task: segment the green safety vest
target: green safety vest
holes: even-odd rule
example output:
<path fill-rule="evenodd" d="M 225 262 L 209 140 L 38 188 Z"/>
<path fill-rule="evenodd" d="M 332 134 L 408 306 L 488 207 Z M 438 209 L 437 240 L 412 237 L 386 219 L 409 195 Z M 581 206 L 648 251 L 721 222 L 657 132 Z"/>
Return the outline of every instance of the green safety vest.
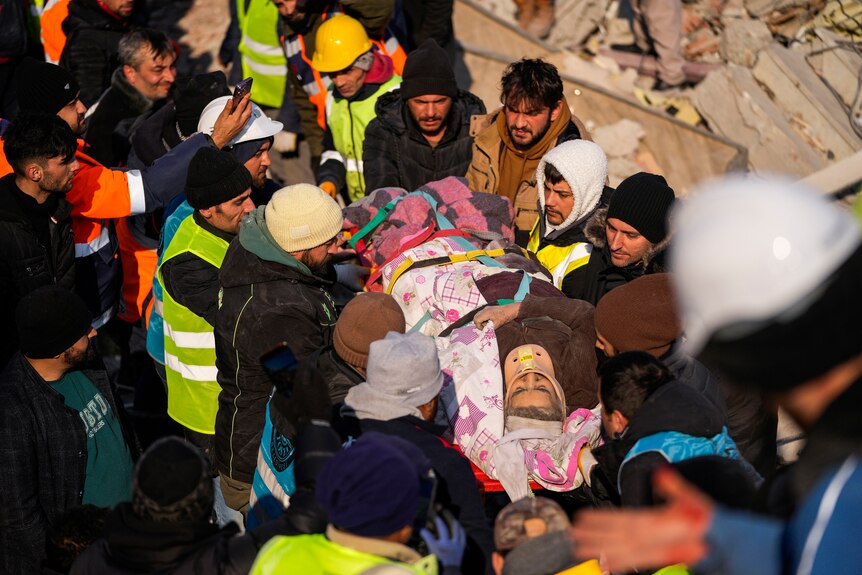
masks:
<path fill-rule="evenodd" d="M 187 428 L 203 434 L 214 434 L 220 387 L 217 380 L 214 328 L 208 322 L 174 300 L 168 290 L 163 289 L 163 309 L 165 360 L 168 390 L 168 413 L 170 417 Z M 162 267 L 164 263 L 183 253 L 190 253 L 219 269 L 230 243 L 201 228 L 194 220 L 192 214 L 183 220 L 166 250 L 158 270 L 159 281 L 164 286 Z"/>
<path fill-rule="evenodd" d="M 242 37 L 238 48 L 241 55 L 243 76 L 254 78 L 252 89 L 252 100 L 262 106 L 273 108 L 281 108 L 286 87 L 287 69 L 287 60 L 277 30 L 279 15 L 277 7 L 271 0 L 250 0 L 246 10 L 246 0 L 236 0 L 239 26 Z"/>
<path fill-rule="evenodd" d="M 322 534 L 315 535 L 279 536 L 269 541 L 260 551 L 249 575 L 272 575 L 280 573 L 294 573 L 306 575 L 322 575 L 332 573 L 343 575 L 358 575 L 378 565 L 385 564 L 392 564 L 418 575 L 438 575 L 437 562 L 434 556 L 427 556 L 415 564 L 397 563 L 386 558 L 366 553 L 333 543 Z"/>
<path fill-rule="evenodd" d="M 364 100 L 350 101 L 342 98 L 335 100 L 330 90 L 327 101 L 327 121 L 334 145 L 345 167 L 348 192 L 351 202 L 365 196 L 365 183 L 363 173 L 363 144 L 367 125 L 376 117 L 375 106 L 379 97 L 399 86 L 402 78 L 394 74 L 389 80 L 382 84 L 374 94 Z M 323 152 L 322 161 L 326 161 L 330 152 Z"/>
<path fill-rule="evenodd" d="M 541 240 L 540 236 L 541 230 L 540 222 L 538 218 L 531 231 L 527 249 L 535 254 L 544 267 L 551 272 L 555 287 L 562 289 L 563 280 L 570 272 L 587 264 L 593 248 L 591 244 L 584 242 L 579 242 L 566 246 L 547 245 L 539 250 Z"/>

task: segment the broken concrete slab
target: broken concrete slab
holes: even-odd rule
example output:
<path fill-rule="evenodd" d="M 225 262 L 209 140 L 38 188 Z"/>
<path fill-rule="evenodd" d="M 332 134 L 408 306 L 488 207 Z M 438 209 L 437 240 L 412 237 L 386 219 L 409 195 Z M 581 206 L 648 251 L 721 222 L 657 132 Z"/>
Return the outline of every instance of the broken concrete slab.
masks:
<path fill-rule="evenodd" d="M 818 76 L 830 85 L 840 96 L 846 106 L 853 106 L 859 85 L 859 78 L 862 73 L 862 55 L 847 46 L 846 42 L 839 36 L 826 28 L 818 28 L 813 31 L 813 36 L 811 42 L 807 44 L 796 44 L 797 50 L 806 55 L 806 60 Z"/>
<path fill-rule="evenodd" d="M 694 103 L 712 131 L 747 147 L 750 167 L 759 172 L 781 172 L 804 176 L 826 166 L 826 160 L 799 138 L 785 118 L 783 113 L 757 84 L 750 69 L 731 64 L 724 68 L 713 72 L 694 89 Z"/>
<path fill-rule="evenodd" d="M 772 34 L 766 24 L 760 20 L 738 19 L 726 19 L 724 23 L 724 29 L 722 33 L 720 54 L 724 60 L 736 64 L 750 68 L 756 64 L 758 52 L 766 47 L 773 41 Z"/>
<path fill-rule="evenodd" d="M 640 141 L 645 135 L 643 127 L 637 122 L 627 119 L 623 119 L 613 124 L 599 127 L 591 132 L 591 136 L 594 142 L 599 145 L 609 158 L 629 156 L 637 151 Z"/>
<path fill-rule="evenodd" d="M 847 113 L 835 97 L 826 87 L 807 63 L 803 54 L 777 45 L 772 45 L 760 53 L 753 74 L 757 81 L 767 89 L 775 102 L 783 111 L 786 118 L 794 122 L 804 135 L 813 139 L 816 147 L 823 149 L 828 160 L 845 158 L 862 148 L 862 140 L 853 131 Z"/>

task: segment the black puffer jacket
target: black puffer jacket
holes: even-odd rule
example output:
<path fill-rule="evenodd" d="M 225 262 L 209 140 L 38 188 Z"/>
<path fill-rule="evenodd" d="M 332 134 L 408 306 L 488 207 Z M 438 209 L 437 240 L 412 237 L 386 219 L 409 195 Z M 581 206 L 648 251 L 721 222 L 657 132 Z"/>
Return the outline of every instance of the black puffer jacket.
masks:
<path fill-rule="evenodd" d="M 644 275 L 664 271 L 664 255 L 670 240 L 669 236 L 646 251 L 641 260 L 624 267 L 619 267 L 613 264 L 606 238 L 605 227 L 607 216 L 607 207 L 597 211 L 584 227 L 584 232 L 589 242 L 593 244 L 594 248 L 587 264 L 578 269 L 571 281 L 565 287 L 565 293 L 570 297 L 584 300 L 596 305 L 601 297 L 613 289 Z"/>
<path fill-rule="evenodd" d="M 263 430 L 266 405 L 273 385 L 260 364 L 260 356 L 286 341 L 298 360 L 303 360 L 319 349 L 331 343 L 337 312 L 329 292 L 331 282 L 313 275 L 307 268 L 281 249 L 266 230 L 263 206 L 242 223 L 239 235 L 231 244 L 220 269 L 219 280 L 222 287 L 215 327 L 218 381 L 222 388 L 215 428 L 216 442 L 216 464 L 219 471 L 239 481 L 251 484 Z"/>
<path fill-rule="evenodd" d="M 80 100 L 88 107 L 94 104 L 110 85 L 112 73 L 118 66 L 118 43 L 128 29 L 129 22 L 113 15 L 100 6 L 98 0 L 72 0 L 69 4 L 69 14 L 62 24 L 62 28 L 67 37 L 65 46 L 60 59 L 60 65 L 69 70 L 80 86 Z"/>
<path fill-rule="evenodd" d="M 481 100 L 471 93 L 462 90 L 453 102 L 445 134 L 436 147 L 432 147 L 423 136 L 400 96 L 400 90 L 396 90 L 380 97 L 375 105 L 376 117 L 367 127 L 363 151 L 363 170 L 367 191 L 390 186 L 403 188 L 413 192 L 423 184 L 450 176 L 464 177 L 471 162 L 473 139 L 470 134 L 471 116 L 485 114 L 486 110 Z"/>
<path fill-rule="evenodd" d="M 42 207 L 46 208 L 44 215 L 47 242 L 43 245 L 42 235 L 37 232 L 24 206 L 32 207 L 36 218 L 36 202 L 19 190 L 15 183 L 15 174 L 9 174 L 0 179 L 0 325 L 5 326 L 5 333 L 0 344 L 0 370 L 18 346 L 14 325 L 14 311 L 20 299 L 32 290 L 45 285 L 58 285 L 70 290 L 75 290 L 74 247 L 70 219 L 71 205 L 60 197 L 50 199 Z"/>

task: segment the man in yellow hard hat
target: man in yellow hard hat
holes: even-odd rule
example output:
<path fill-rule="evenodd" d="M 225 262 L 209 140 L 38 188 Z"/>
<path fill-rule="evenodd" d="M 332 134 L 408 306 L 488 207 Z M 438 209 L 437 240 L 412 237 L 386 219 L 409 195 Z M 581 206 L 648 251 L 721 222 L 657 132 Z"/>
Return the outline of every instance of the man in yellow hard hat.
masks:
<path fill-rule="evenodd" d="M 315 68 L 329 75 L 332 80 L 326 103 L 326 115 L 327 129 L 324 136 L 324 150 L 317 178 L 318 185 L 333 197 L 346 191 L 346 198 L 353 201 L 364 196 L 366 192 L 362 166 L 363 144 L 366 126 L 376 117 L 375 107 L 378 97 L 400 86 L 401 77 L 395 73 L 392 59 L 375 49 L 362 25 L 352 17 L 341 14 L 333 17 L 320 26 L 317 33 L 313 64 Z"/>

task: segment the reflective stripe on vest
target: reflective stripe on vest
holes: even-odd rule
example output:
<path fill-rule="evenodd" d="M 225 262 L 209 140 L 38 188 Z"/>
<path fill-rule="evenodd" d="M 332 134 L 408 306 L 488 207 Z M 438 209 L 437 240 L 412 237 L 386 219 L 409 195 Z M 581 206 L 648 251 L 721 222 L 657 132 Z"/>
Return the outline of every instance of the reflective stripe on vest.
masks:
<path fill-rule="evenodd" d="M 579 242 L 566 246 L 547 245 L 540 249 L 536 250 L 540 244 L 540 223 L 538 219 L 533 227 L 527 247 L 529 251 L 535 253 L 542 265 L 552 273 L 554 286 L 561 290 L 566 275 L 588 263 L 593 248 L 592 244 L 585 242 Z"/>
<path fill-rule="evenodd" d="M 325 130 L 326 126 L 326 106 L 327 92 L 332 83 L 329 76 L 314 69 L 312 63 L 311 55 L 306 53 L 303 35 L 294 34 L 286 37 L 284 41 L 284 49 L 291 69 L 298 79 L 309 99 L 316 106 L 318 126 Z M 395 74 L 401 75 L 406 61 L 406 53 L 391 30 L 387 28 L 384 33 L 383 40 L 371 40 L 377 50 L 390 57 L 393 62 Z M 342 13 L 341 5 L 336 3 L 322 15 L 321 22 L 335 15 Z"/>
<path fill-rule="evenodd" d="M 367 125 L 376 117 L 375 104 L 380 96 L 398 87 L 401 82 L 401 76 L 393 75 L 389 80 L 382 84 L 374 94 L 364 100 L 350 101 L 342 98 L 335 100 L 330 93 L 327 104 L 327 119 L 335 148 L 343 157 L 347 173 L 347 183 L 348 193 L 351 201 L 355 201 L 365 195 L 365 184 L 362 169 L 363 144 Z"/>
<path fill-rule="evenodd" d="M 175 300 L 168 291 L 163 289 L 163 304 L 164 353 L 168 390 L 168 413 L 170 417 L 184 426 L 200 433 L 213 434 L 220 390 L 216 377 L 217 373 L 214 335 L 213 327 L 202 318 Z M 229 246 L 228 242 L 203 229 L 194 220 L 191 214 L 183 220 L 164 254 L 158 273 L 161 284 L 164 285 L 162 270 L 164 263 L 181 254 L 190 253 L 219 269 Z"/>
<path fill-rule="evenodd" d="M 287 61 L 277 31 L 279 15 L 277 7 L 269 0 L 250 0 L 247 12 L 244 0 L 236 0 L 239 25 L 242 36 L 238 49 L 240 53 L 244 77 L 255 78 L 252 92 L 253 100 L 260 105 L 273 108 L 281 108 L 286 87 Z"/>

